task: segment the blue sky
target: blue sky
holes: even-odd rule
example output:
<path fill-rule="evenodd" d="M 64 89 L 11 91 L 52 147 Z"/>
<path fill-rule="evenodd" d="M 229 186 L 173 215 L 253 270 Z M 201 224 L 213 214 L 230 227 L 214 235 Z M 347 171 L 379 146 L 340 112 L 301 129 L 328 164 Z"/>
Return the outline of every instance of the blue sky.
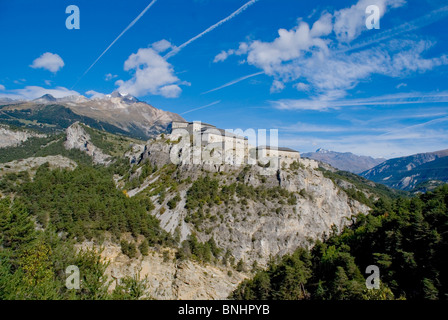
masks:
<path fill-rule="evenodd" d="M 278 129 L 280 144 L 305 152 L 320 148 L 388 158 L 448 148 L 448 32 L 448 4 L 441 0 L 361 0 L 355 1 L 239 0 L 171 0 L 94 1 L 80 0 L 62 1 L 0 0 L 0 97 L 33 99 L 47 92 L 57 96 L 80 94 L 91 97 L 118 90 L 130 93 L 158 108 L 178 113 L 188 120 L 200 120 L 227 129 Z M 68 30 L 65 23 L 68 16 L 65 12 L 68 5 L 77 5 L 80 11 L 80 30 Z M 373 4 L 380 8 L 380 29 L 368 29 L 365 24 L 367 6 Z M 92 64 L 132 21 L 135 22 L 92 67 Z M 149 4 L 153 3 L 140 18 L 135 20 Z"/>

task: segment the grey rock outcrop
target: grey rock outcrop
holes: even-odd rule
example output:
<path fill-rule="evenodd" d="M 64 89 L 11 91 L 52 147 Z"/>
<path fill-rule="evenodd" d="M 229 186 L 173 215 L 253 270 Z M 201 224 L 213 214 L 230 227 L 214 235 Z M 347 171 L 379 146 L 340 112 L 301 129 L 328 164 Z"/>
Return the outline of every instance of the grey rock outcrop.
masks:
<path fill-rule="evenodd" d="M 147 296 L 159 300 L 211 300 L 226 299 L 233 290 L 236 289 L 237 285 L 247 277 L 245 274 L 233 271 L 229 268 L 201 264 L 190 261 L 183 261 L 179 262 L 174 259 L 174 252 L 169 249 L 165 249 L 165 258 L 163 253 L 151 250 L 148 256 L 141 256 L 131 259 L 123 254 L 119 246 L 108 242 L 103 248 L 101 255 L 104 260 L 109 262 L 109 266 L 106 270 L 106 274 L 110 280 L 114 279 L 119 280 L 126 276 L 139 274 L 141 279 L 147 277 L 149 290 Z M 93 243 L 83 243 L 82 245 L 78 245 L 78 249 L 84 248 L 94 248 Z M 110 287 L 111 291 L 115 286 L 114 282 Z"/>
<path fill-rule="evenodd" d="M 66 129 L 66 140 L 64 143 L 64 147 L 68 150 L 73 149 L 77 149 L 82 151 L 92 157 L 95 164 L 99 164 L 108 165 L 111 161 L 111 156 L 104 154 L 102 150 L 96 147 L 91 141 L 89 134 L 85 131 L 80 123 L 76 122 Z"/>
<path fill-rule="evenodd" d="M 58 168 L 74 170 L 77 166 L 76 162 L 68 158 L 64 157 L 60 155 L 55 156 L 37 157 L 32 157 L 24 159 L 12 161 L 4 164 L 0 164 L 0 177 L 4 174 L 21 172 L 24 171 L 29 171 L 32 176 L 37 169 L 37 168 L 46 163 L 48 163 L 51 168 Z"/>
<path fill-rule="evenodd" d="M 216 165 L 204 163 L 199 165 L 185 163 L 177 166 L 176 177 L 181 181 L 190 178 L 193 182 L 200 176 L 207 174 L 218 180 L 221 186 L 242 181 L 253 188 L 272 188 L 279 187 L 286 190 L 296 198 L 296 204 L 289 204 L 281 199 L 245 199 L 237 193 L 229 204 L 222 203 L 207 208 L 207 215 L 214 219 L 205 219 L 199 228 L 187 220 L 192 213 L 185 208 L 187 192 L 191 185 L 178 187 L 177 191 L 182 199 L 174 209 L 168 208 L 167 203 L 174 196 L 174 192 L 168 189 L 161 204 L 156 195 L 152 199 L 156 207 L 153 213 L 161 222 L 161 226 L 168 232 L 180 231 L 181 240 L 187 239 L 188 235 L 195 231 L 200 241 L 206 241 L 212 236 L 219 246 L 230 250 L 237 261 L 241 259 L 249 265 L 256 261 L 261 265 L 265 265 L 270 257 L 290 253 L 300 246 L 308 246 L 311 239 L 317 239 L 329 234 L 334 227 L 340 230 L 351 222 L 351 217 L 361 212 L 367 214 L 371 208 L 348 197 L 346 193 L 317 169 L 317 162 L 309 159 L 300 159 L 300 168 L 291 169 L 290 167 L 278 170 L 274 175 L 262 175 L 262 168 L 257 165 L 247 166 L 231 166 L 227 164 Z M 171 163 L 169 155 L 173 146 L 168 139 L 160 139 L 149 142 L 140 160 L 147 161 L 160 168 Z M 149 180 L 157 181 L 154 174 L 146 182 L 141 189 L 131 190 L 129 194 L 134 195 L 146 189 L 152 190 L 153 186 Z"/>
<path fill-rule="evenodd" d="M 0 125 L 0 148 L 2 148 L 12 146 L 16 146 L 27 140 L 31 137 L 45 137 L 45 135 L 36 133 L 28 130 L 13 130 L 8 127 L 9 126 L 4 125 Z"/>

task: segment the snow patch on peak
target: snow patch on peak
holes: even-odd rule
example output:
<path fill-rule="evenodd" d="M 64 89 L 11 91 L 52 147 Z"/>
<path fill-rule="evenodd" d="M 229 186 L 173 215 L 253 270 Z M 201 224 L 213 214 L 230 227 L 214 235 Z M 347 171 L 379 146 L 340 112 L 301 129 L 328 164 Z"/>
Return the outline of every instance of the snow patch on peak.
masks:
<path fill-rule="evenodd" d="M 331 151 L 321 148 L 320 148 L 316 150 L 316 154 L 317 153 L 325 154 L 330 152 Z"/>

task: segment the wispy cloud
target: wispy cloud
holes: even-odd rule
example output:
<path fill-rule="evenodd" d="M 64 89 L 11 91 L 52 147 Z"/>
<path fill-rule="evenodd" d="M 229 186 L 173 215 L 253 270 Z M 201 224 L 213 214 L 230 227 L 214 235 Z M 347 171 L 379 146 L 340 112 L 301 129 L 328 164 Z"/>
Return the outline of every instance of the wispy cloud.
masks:
<path fill-rule="evenodd" d="M 390 105 L 416 104 L 441 103 L 448 103 L 448 92 L 444 91 L 445 92 L 427 93 L 418 92 L 406 93 L 402 93 L 359 99 L 324 100 L 318 99 L 283 99 L 269 102 L 276 108 L 282 110 L 310 110 L 325 111 L 331 109 L 338 109 L 342 107 L 367 106 Z"/>
<path fill-rule="evenodd" d="M 288 30 L 283 28 L 278 30 L 278 37 L 272 41 L 254 40 L 240 43 L 238 49 L 223 51 L 215 57 L 214 62 L 225 61 L 230 55 L 245 56 L 244 62 L 261 70 L 272 79 L 271 92 L 280 92 L 288 83 L 301 92 L 305 87 L 313 100 L 294 100 L 295 109 L 321 110 L 338 107 L 326 102 L 343 98 L 362 81 L 370 80 L 373 75 L 381 75 L 394 78 L 402 78 L 410 74 L 427 72 L 437 67 L 448 64 L 448 56 L 444 54 L 428 58 L 424 57 L 437 42 L 424 39 L 412 38 L 400 39 L 395 37 L 400 34 L 428 24 L 446 16 L 448 9 L 442 8 L 411 22 L 351 47 L 348 46 L 365 31 L 365 12 L 366 4 L 379 4 L 383 15 L 390 8 L 396 8 L 405 4 L 403 0 L 359 0 L 355 5 L 331 13 L 324 11 L 312 25 L 299 18 L 296 26 Z M 387 42 L 368 47 L 370 43 L 380 42 L 387 38 Z M 277 105 L 284 107 L 284 100 Z M 351 52 L 353 48 L 363 49 Z"/>
<path fill-rule="evenodd" d="M 26 100 L 30 100 L 38 98 L 46 94 L 50 94 L 56 98 L 61 98 L 66 96 L 75 95 L 79 95 L 77 91 L 70 90 L 64 87 L 56 87 L 52 89 L 49 89 L 38 86 L 26 86 L 25 88 L 21 89 L 5 90 L 4 92 L 0 93 L 0 97 L 11 98 L 9 99 Z"/>
<path fill-rule="evenodd" d="M 180 114 L 182 115 L 195 111 L 209 107 L 213 106 L 214 105 L 218 104 L 222 101 L 220 100 L 213 102 L 204 106 L 192 109 L 182 113 Z"/>
<path fill-rule="evenodd" d="M 233 85 L 246 79 L 251 78 L 262 74 L 265 72 L 258 72 L 248 75 L 244 76 L 229 82 L 223 85 L 213 89 L 207 91 L 200 94 L 205 94 L 219 90 Z"/>
<path fill-rule="evenodd" d="M 118 77 L 118 75 L 114 75 L 110 73 L 109 73 L 105 75 L 105 80 L 108 81 L 109 81 L 117 77 Z"/>
<path fill-rule="evenodd" d="M 335 52 L 338 53 L 343 52 L 347 52 L 363 48 L 395 37 L 401 34 L 416 30 L 436 22 L 448 16 L 448 6 L 446 6 L 441 8 L 434 10 L 427 14 L 423 16 L 413 20 L 409 22 L 406 22 L 396 27 L 383 32 L 364 41 L 349 47 L 343 49 Z"/>
<path fill-rule="evenodd" d="M 341 152 L 351 152 L 355 154 L 370 156 L 378 158 L 382 157 L 389 158 L 404 156 L 424 152 L 440 150 L 448 148 L 445 137 L 448 133 L 446 130 L 441 131 L 433 130 L 421 130 L 412 134 L 391 136 L 367 135 L 351 135 L 339 136 L 332 138 L 299 135 L 281 136 L 279 143 L 284 146 L 290 147 L 303 152 L 313 151 L 320 147 L 330 150 Z M 431 145 L 431 149 L 427 148 Z"/>
<path fill-rule="evenodd" d="M 301 122 L 297 122 L 297 123 L 290 125 L 283 126 L 279 126 L 278 129 L 283 132 L 292 133 L 338 133 L 353 131 L 359 131 L 361 130 L 365 132 L 366 128 L 349 127 L 340 125 L 317 124 L 313 124 Z M 376 132 L 380 129 L 375 129 Z"/>
<path fill-rule="evenodd" d="M 114 40 L 101 54 L 89 67 L 84 73 L 78 80 L 72 88 L 78 84 L 79 82 L 91 69 L 103 56 L 126 32 L 140 20 L 142 16 L 146 13 L 157 0 L 152 0 L 150 4 L 129 24 Z"/>
<path fill-rule="evenodd" d="M 448 121 L 448 117 L 444 116 L 446 117 L 442 117 L 435 119 L 427 121 L 426 122 L 413 125 L 402 128 L 391 130 L 380 135 L 380 137 L 386 136 L 390 138 L 392 136 L 396 137 L 398 136 L 402 136 L 403 134 L 407 134 L 407 135 L 416 133 L 418 128 L 422 128 L 426 126 Z"/>
<path fill-rule="evenodd" d="M 167 59 L 175 55 L 184 48 L 194 41 L 200 38 L 211 31 L 232 19 L 241 13 L 249 7 L 259 1 L 260 0 L 251 0 L 227 17 L 221 20 L 215 24 L 211 26 L 199 34 L 180 45 L 169 52 L 163 58 Z"/>
<path fill-rule="evenodd" d="M 403 126 L 392 131 L 388 131 L 388 128 L 369 127 L 361 133 L 353 133 L 354 128 L 350 127 L 345 131 L 333 131 L 331 135 L 320 135 L 318 131 L 302 132 L 287 131 L 281 135 L 281 144 L 304 152 L 313 151 L 318 147 L 340 152 L 351 152 L 360 155 L 389 158 L 409 155 L 417 153 L 440 150 L 448 148 L 446 138 L 448 131 L 441 123 L 448 121 L 448 117 L 443 117 L 412 126 Z"/>

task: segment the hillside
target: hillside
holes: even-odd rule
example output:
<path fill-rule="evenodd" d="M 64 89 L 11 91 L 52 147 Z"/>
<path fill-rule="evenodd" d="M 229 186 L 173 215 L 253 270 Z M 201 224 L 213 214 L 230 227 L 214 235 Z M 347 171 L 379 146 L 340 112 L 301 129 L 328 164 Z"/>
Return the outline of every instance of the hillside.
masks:
<path fill-rule="evenodd" d="M 327 236 L 333 229 L 341 230 L 352 222 L 351 217 L 360 213 L 368 214 L 369 208 L 327 177 L 308 160 L 282 168 L 275 175 L 265 176 L 260 174 L 262 167 L 201 164 L 171 164 L 169 154 L 178 141 L 162 134 L 146 143 L 95 129 L 80 123 L 74 123 L 63 133 L 42 138 L 32 137 L 18 146 L 2 148 L 0 187 L 3 205 L 0 206 L 0 226 L 5 234 L 12 235 L 3 239 L 0 255 L 8 256 L 10 250 L 49 250 L 42 266 L 57 260 L 56 252 L 67 251 L 62 260 L 69 264 L 85 260 L 86 273 L 104 274 L 101 296 L 124 293 L 127 289 L 107 281 L 117 277 L 123 284 L 135 282 L 145 288 L 146 296 L 162 299 L 192 298 L 221 299 L 227 297 L 250 272 L 266 265 L 271 257 L 278 257 L 293 252 L 298 247 L 308 247 L 312 241 Z M 23 282 L 24 291 L 3 291 L 16 297 L 41 297 L 52 290 L 64 291 L 61 266 L 58 262 L 50 268 L 46 277 L 40 284 L 57 288 L 45 290 L 40 285 L 31 290 Z M 21 283 L 23 278 L 17 271 L 23 261 L 8 258 L 0 277 L 0 286 L 7 287 L 12 278 Z M 11 215 L 22 215 L 20 230 L 27 230 L 27 237 L 13 238 L 17 225 L 2 219 Z M 92 251 L 78 251 L 82 248 L 99 250 L 102 245 L 101 259 Z M 91 297 L 92 292 L 84 291 L 77 296 Z M 161 262 L 166 266 L 158 271 L 153 268 Z M 152 285 L 144 281 L 146 276 L 150 277 Z M 213 289 L 204 291 L 213 282 Z M 176 283 L 174 288 L 165 284 Z M 102 258 L 105 264 L 97 264 Z M 95 264 L 100 270 L 94 272 Z"/>
<path fill-rule="evenodd" d="M 375 300 L 408 299 L 414 300 L 425 299 L 434 300 L 441 299 L 445 301 L 448 289 L 447 259 L 443 258 L 448 247 L 447 235 L 448 215 L 446 210 L 448 197 L 448 185 L 429 193 L 407 200 L 399 199 L 393 202 L 379 201 L 369 216 L 359 215 L 353 225 L 345 228 L 341 234 L 334 234 L 324 241 L 317 241 L 311 250 L 300 248 L 276 262 L 272 262 L 266 270 L 261 270 L 251 279 L 245 281 L 232 293 L 231 298 L 245 300 L 303 299 L 328 300 L 370 299 Z M 365 285 L 366 281 L 363 275 L 366 267 L 373 264 L 379 267 L 381 278 L 378 290 L 368 290 Z"/>
<path fill-rule="evenodd" d="M 423 184 L 432 181 L 432 185 L 436 185 L 448 183 L 448 149 L 439 151 L 417 154 L 388 160 L 381 164 L 371 169 L 361 173 L 362 176 L 377 183 L 381 183 L 393 188 L 410 191 L 416 188 L 424 191 Z"/>
<path fill-rule="evenodd" d="M 167 130 L 169 124 L 174 120 L 184 120 L 180 115 L 158 109 L 129 95 L 121 95 L 118 91 L 111 94 L 98 98 L 89 99 L 83 96 L 71 96 L 57 99 L 48 94 L 40 98 L 30 101 L 3 101 L 0 106 L 0 122 L 20 126 L 25 126 L 44 132 L 54 133 L 63 131 L 72 124 L 78 121 L 97 129 L 119 134 L 127 135 L 136 138 L 145 140 Z"/>
<path fill-rule="evenodd" d="M 332 151 L 325 150 L 321 148 L 314 151 L 316 152 L 303 153 L 302 156 L 308 158 L 320 161 L 329 164 L 335 168 L 344 171 L 352 172 L 357 174 L 374 167 L 386 160 L 382 158 L 374 158 L 366 156 L 361 156 L 348 152 L 343 153 Z"/>

